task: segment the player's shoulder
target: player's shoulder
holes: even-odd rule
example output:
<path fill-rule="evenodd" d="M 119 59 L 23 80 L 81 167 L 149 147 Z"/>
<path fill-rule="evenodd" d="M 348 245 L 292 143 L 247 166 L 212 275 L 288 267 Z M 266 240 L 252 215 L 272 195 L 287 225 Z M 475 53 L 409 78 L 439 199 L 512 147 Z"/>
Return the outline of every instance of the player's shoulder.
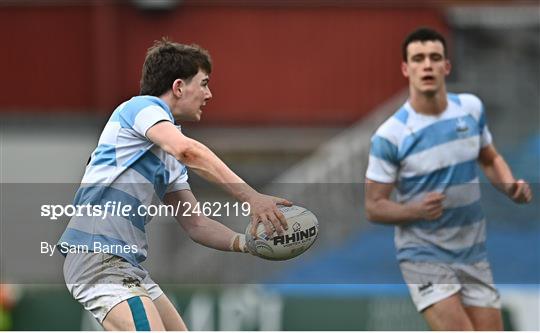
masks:
<path fill-rule="evenodd" d="M 478 105 L 482 104 L 482 102 L 480 98 L 476 95 L 471 93 L 447 93 L 448 97 L 451 101 L 455 101 L 458 105 L 464 106 L 473 105 Z"/>
<path fill-rule="evenodd" d="M 400 109 L 399 109 L 391 116 L 384 121 L 377 129 L 374 136 L 382 137 L 396 144 L 400 141 L 399 139 L 402 135 L 406 129 L 406 125 L 409 117 L 409 111 L 404 104 Z"/>
<path fill-rule="evenodd" d="M 148 96 L 137 96 L 133 97 L 129 100 L 124 103 L 124 107 L 122 108 L 123 112 L 129 113 L 134 112 L 138 112 L 146 108 L 151 107 L 168 111 L 169 108 L 164 101 L 157 97 L 152 96 Z"/>
<path fill-rule="evenodd" d="M 478 119 L 482 114 L 484 109 L 482 100 L 474 94 L 470 93 L 448 93 L 448 98 L 451 102 L 455 103 L 462 109 L 466 112 L 469 113 Z"/>
<path fill-rule="evenodd" d="M 151 96 L 135 96 L 121 104 L 113 113 L 111 120 L 114 121 L 119 121 L 122 125 L 122 127 L 131 127 L 139 115 L 149 116 L 150 115 L 156 113 L 173 121 L 173 117 L 166 103 L 157 97 Z"/>

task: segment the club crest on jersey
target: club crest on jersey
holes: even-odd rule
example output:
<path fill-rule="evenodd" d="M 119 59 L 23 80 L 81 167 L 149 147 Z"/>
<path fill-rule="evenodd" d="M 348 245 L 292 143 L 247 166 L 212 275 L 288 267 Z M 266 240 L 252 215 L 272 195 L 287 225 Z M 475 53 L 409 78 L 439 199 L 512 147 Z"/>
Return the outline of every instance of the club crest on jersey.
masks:
<path fill-rule="evenodd" d="M 462 118 L 458 118 L 456 122 L 456 131 L 459 133 L 464 133 L 468 131 L 469 129 L 467 122 Z"/>

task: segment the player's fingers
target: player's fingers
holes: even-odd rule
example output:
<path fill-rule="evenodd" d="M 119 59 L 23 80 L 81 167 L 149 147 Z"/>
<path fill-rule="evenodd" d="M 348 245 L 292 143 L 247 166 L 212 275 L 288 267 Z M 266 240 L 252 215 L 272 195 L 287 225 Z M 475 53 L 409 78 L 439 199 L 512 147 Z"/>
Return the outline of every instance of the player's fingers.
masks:
<path fill-rule="evenodd" d="M 288 224 L 286 219 L 283 213 L 278 209 L 276 209 L 274 213 L 277 218 L 279 222 L 279 223 L 284 230 L 288 230 Z"/>
<path fill-rule="evenodd" d="M 531 201 L 532 199 L 532 192 L 530 187 L 528 183 L 525 182 L 520 180 L 518 183 L 521 188 L 520 191 L 521 191 L 520 198 L 520 203 L 527 203 Z"/>
<path fill-rule="evenodd" d="M 269 216 L 269 219 L 274 229 L 277 233 L 279 235 L 283 235 L 284 230 L 281 224 L 281 220 L 275 215 L 273 214 Z"/>
<path fill-rule="evenodd" d="M 440 207 L 431 207 L 429 210 L 429 216 L 431 220 L 433 220 L 437 219 L 441 217 L 443 212 L 442 206 L 438 206 Z"/>
<path fill-rule="evenodd" d="M 444 194 L 436 192 L 430 192 L 432 193 L 428 193 L 425 197 L 425 202 L 428 203 L 435 203 L 442 202 L 446 197 Z"/>
<path fill-rule="evenodd" d="M 531 201 L 532 199 L 532 191 L 529 184 L 526 184 L 525 194 L 526 198 L 526 201 L 527 203 Z"/>
<path fill-rule="evenodd" d="M 443 207 L 443 201 L 441 200 L 435 200 L 427 203 L 430 208 L 437 209 L 442 209 Z"/>
<path fill-rule="evenodd" d="M 432 212 L 430 216 L 430 220 L 435 220 L 439 219 L 442 215 L 442 211 L 434 211 L 436 212 Z"/>
<path fill-rule="evenodd" d="M 433 193 L 429 193 L 424 197 L 424 201 L 426 205 L 435 205 L 442 202 L 444 199 L 444 195 L 443 195 L 439 193 L 431 192 Z"/>
<path fill-rule="evenodd" d="M 292 206 L 293 204 L 292 202 L 286 199 L 278 197 L 272 197 L 273 201 L 277 204 L 287 206 Z"/>
<path fill-rule="evenodd" d="M 440 201 L 433 201 L 435 202 L 431 202 L 426 205 L 427 209 L 432 212 L 442 211 L 443 207 L 443 203 Z"/>
<path fill-rule="evenodd" d="M 260 223 L 261 219 L 257 216 L 252 216 L 251 223 L 250 233 L 253 238 L 253 239 L 257 239 L 256 231 L 257 231 L 258 224 Z"/>
<path fill-rule="evenodd" d="M 516 192 L 517 188 L 517 183 L 513 183 L 508 186 L 508 192 L 510 197 L 512 197 L 515 192 Z"/>
<path fill-rule="evenodd" d="M 267 219 L 266 220 L 262 220 L 264 221 L 262 222 L 264 226 L 266 235 L 267 235 L 268 239 L 272 238 L 272 236 L 274 233 L 275 228 L 271 222 Z"/>
<path fill-rule="evenodd" d="M 512 200 L 516 201 L 517 202 L 522 202 L 523 198 L 524 200 L 523 194 L 525 187 L 525 183 L 522 181 L 517 181 L 515 184 L 515 189 L 511 196 Z"/>

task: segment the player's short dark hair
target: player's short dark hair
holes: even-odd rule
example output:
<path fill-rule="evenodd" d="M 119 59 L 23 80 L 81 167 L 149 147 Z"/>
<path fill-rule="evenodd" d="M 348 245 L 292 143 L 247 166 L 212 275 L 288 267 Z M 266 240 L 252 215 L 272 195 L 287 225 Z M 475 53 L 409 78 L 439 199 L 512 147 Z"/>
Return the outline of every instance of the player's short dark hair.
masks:
<path fill-rule="evenodd" d="M 415 30 L 408 35 L 404 40 L 402 44 L 402 53 L 403 61 L 407 63 L 407 48 L 409 44 L 418 41 L 422 42 L 431 41 L 438 41 L 442 43 L 444 51 L 445 58 L 447 58 L 447 48 L 446 41 L 443 35 L 433 29 L 426 27 L 422 27 Z"/>
<path fill-rule="evenodd" d="M 163 37 L 161 40 L 155 42 L 153 46 L 149 48 L 143 66 L 140 87 L 140 94 L 145 95 L 160 96 L 169 90 L 176 79 L 180 79 L 188 81 L 191 79 L 201 70 L 207 74 L 211 74 L 212 66 L 211 59 L 208 51 L 195 44 L 187 45 L 172 42 Z"/>

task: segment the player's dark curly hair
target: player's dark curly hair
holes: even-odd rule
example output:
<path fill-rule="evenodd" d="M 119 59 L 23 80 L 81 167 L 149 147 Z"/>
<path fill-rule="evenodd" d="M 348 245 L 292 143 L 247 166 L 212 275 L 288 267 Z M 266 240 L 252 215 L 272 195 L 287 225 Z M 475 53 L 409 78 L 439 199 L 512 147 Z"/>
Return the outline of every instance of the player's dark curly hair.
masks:
<path fill-rule="evenodd" d="M 402 57 L 404 62 L 408 61 L 407 60 L 407 48 L 409 44 L 418 41 L 422 42 L 431 41 L 440 41 L 443 46 L 445 59 L 448 57 L 447 52 L 447 47 L 445 38 L 440 33 L 433 29 L 426 27 L 422 27 L 415 30 L 408 35 L 404 40 L 402 44 Z"/>
<path fill-rule="evenodd" d="M 153 46 L 149 48 L 143 66 L 140 87 L 140 94 L 145 95 L 160 96 L 169 90 L 176 79 L 190 80 L 201 70 L 207 74 L 211 74 L 212 66 L 211 59 L 208 51 L 195 44 L 187 45 L 172 42 L 163 37 L 161 40 L 155 42 Z"/>

